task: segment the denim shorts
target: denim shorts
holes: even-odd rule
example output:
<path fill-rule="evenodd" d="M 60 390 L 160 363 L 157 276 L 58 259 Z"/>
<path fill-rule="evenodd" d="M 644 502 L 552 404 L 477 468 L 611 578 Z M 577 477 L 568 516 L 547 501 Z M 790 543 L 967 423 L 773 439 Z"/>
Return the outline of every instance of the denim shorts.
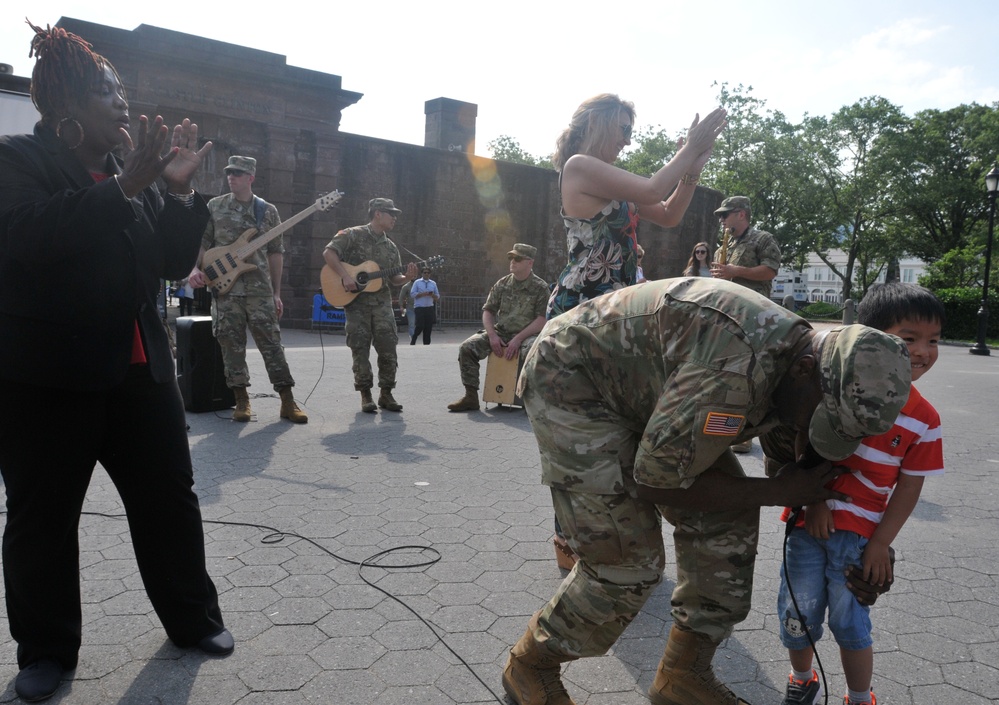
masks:
<path fill-rule="evenodd" d="M 827 539 L 815 539 L 802 528 L 795 528 L 787 541 L 787 564 L 781 568 L 781 582 L 778 600 L 778 610 L 781 626 L 781 640 L 784 646 L 792 650 L 804 649 L 810 645 L 804 630 L 805 625 L 816 643 L 822 636 L 827 607 L 829 626 L 838 645 L 845 650 L 861 650 L 873 645 L 869 607 L 861 605 L 847 587 L 844 572 L 851 565 L 862 565 L 862 555 L 868 539 L 850 531 L 838 530 Z M 797 606 L 804 618 L 804 625 L 791 599 L 788 587 L 788 576 Z"/>

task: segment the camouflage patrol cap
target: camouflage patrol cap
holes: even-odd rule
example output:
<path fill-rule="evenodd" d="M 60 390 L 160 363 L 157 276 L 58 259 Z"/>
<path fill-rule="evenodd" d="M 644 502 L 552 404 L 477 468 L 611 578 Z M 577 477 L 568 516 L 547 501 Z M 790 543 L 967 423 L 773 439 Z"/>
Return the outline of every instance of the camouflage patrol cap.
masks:
<path fill-rule="evenodd" d="M 735 210 L 744 210 L 749 211 L 751 210 L 750 199 L 744 196 L 735 196 L 724 199 L 720 207 L 713 212 L 717 215 Z"/>
<path fill-rule="evenodd" d="M 232 170 L 241 171 L 250 174 L 255 174 L 256 166 L 256 159 L 251 157 L 239 156 L 234 155 L 229 157 L 228 163 L 224 170 L 227 174 Z"/>
<path fill-rule="evenodd" d="M 849 457 L 857 448 L 863 438 L 879 435 L 890 430 L 908 398 L 911 382 L 911 366 L 906 345 L 897 337 L 863 325 L 848 325 L 817 333 L 814 343 L 819 359 L 823 397 L 812 416 L 809 427 L 809 440 L 813 448 L 826 459 L 836 461 Z"/>
<path fill-rule="evenodd" d="M 402 211 L 394 206 L 394 202 L 390 199 L 378 197 L 380 198 L 374 198 L 369 201 L 369 212 L 374 212 L 378 211 L 383 212 L 387 212 L 397 214 Z"/>
<path fill-rule="evenodd" d="M 513 247 L 513 249 L 507 253 L 509 257 L 519 256 L 528 259 L 535 259 L 537 252 L 537 248 L 528 244 L 516 243 Z"/>

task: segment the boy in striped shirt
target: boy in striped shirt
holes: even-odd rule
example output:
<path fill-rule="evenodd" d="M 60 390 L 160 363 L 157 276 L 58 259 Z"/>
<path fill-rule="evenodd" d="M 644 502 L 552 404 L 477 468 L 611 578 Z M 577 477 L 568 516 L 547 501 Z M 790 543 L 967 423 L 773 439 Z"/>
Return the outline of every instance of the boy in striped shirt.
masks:
<path fill-rule="evenodd" d="M 852 504 L 833 500 L 809 506 L 796 517 L 796 527 L 789 533 L 778 601 L 782 643 L 788 648 L 792 670 L 782 705 L 815 705 L 825 693 L 812 666 L 813 650 L 805 633 L 806 627 L 815 641 L 821 638 L 825 610 L 829 610 L 829 626 L 839 646 L 848 688 L 844 704 L 877 704 L 872 690 L 873 656 L 869 607 L 861 605 L 845 585 L 845 574 L 851 565 L 863 566 L 864 579 L 878 586 L 894 580 L 889 548 L 918 501 L 925 476 L 944 473 L 939 413 L 912 386 L 908 400 L 889 433 L 865 439 L 854 454 L 840 464 L 853 470 L 837 479 L 831 488 L 850 496 Z M 938 359 L 937 345 L 944 320 L 944 306 L 929 290 L 915 285 L 893 282 L 873 285 L 860 304 L 858 322 L 902 338 L 909 350 L 913 383 L 924 375 Z M 791 521 L 792 511 L 785 509 L 781 519 Z M 792 602 L 788 587 L 789 578 L 797 606 Z"/>

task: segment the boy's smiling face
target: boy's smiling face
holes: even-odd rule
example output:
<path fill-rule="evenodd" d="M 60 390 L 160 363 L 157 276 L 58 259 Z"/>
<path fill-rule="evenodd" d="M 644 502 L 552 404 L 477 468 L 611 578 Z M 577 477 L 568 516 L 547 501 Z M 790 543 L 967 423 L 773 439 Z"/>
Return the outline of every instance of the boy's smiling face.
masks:
<path fill-rule="evenodd" d="M 906 318 L 886 329 L 885 332 L 898 336 L 906 343 L 910 356 L 911 364 L 912 382 L 916 381 L 931 368 L 938 358 L 938 343 L 941 333 L 941 326 L 939 321 L 935 320 L 931 321 L 910 319 Z"/>

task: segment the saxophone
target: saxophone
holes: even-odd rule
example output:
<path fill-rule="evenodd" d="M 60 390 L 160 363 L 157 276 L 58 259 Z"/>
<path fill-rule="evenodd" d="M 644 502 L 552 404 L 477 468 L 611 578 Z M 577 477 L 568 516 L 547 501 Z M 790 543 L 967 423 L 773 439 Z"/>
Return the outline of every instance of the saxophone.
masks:
<path fill-rule="evenodd" d="M 721 264 L 727 264 L 728 249 L 729 243 L 729 238 L 731 230 L 729 227 L 723 227 L 721 248 L 719 252 L 718 261 Z"/>

